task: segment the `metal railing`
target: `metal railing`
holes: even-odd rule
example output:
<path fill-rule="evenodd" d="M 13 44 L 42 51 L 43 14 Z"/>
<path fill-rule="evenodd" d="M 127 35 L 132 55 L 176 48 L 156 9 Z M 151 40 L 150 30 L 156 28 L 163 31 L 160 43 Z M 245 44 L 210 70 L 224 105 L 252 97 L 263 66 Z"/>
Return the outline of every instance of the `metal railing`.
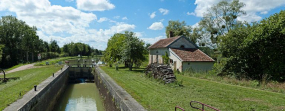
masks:
<path fill-rule="evenodd" d="M 83 60 L 71 60 L 65 61 L 65 64 L 71 67 L 94 67 L 95 64 L 93 63 L 96 62 L 89 59 L 85 59 Z"/>
<path fill-rule="evenodd" d="M 203 103 L 196 101 L 191 101 L 190 104 L 191 107 L 202 111 L 205 111 L 204 107 L 205 109 L 205 106 L 216 111 L 221 111 L 213 107 Z M 193 103 L 197 103 L 202 105 L 202 108 L 200 108 L 193 106 Z"/>
<path fill-rule="evenodd" d="M 175 111 L 177 111 L 177 109 L 179 109 L 183 111 L 186 111 L 184 109 L 178 106 L 176 106 L 175 109 Z"/>

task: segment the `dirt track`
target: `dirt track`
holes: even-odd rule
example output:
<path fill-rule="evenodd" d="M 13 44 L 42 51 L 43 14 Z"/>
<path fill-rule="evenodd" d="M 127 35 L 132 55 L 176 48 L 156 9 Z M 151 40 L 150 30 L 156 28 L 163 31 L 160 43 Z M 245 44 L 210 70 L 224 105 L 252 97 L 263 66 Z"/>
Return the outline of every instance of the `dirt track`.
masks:
<path fill-rule="evenodd" d="M 9 74 L 10 73 L 19 71 L 29 69 L 34 68 L 34 65 L 35 63 L 31 64 L 24 65 L 19 67 L 6 72 L 5 74 Z M 2 71 L 0 74 L 3 74 Z"/>

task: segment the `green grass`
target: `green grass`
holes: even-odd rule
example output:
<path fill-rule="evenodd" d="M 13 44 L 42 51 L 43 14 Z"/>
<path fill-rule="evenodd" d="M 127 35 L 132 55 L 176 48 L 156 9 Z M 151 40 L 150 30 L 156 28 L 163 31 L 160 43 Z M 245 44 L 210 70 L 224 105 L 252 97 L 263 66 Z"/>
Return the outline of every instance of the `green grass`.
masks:
<path fill-rule="evenodd" d="M 218 75 L 211 71 L 209 72 L 188 72 L 180 73 L 183 75 L 197 78 L 211 80 L 211 81 L 215 81 L 228 84 L 243 86 L 257 89 L 264 90 L 281 93 L 285 94 L 285 83 L 279 82 L 281 83 L 274 81 L 270 81 L 262 82 L 265 84 L 259 84 L 259 81 L 255 80 L 251 80 L 243 79 L 239 80 L 237 79 L 233 76 L 226 76 L 220 77 L 222 76 L 216 76 Z"/>
<path fill-rule="evenodd" d="M 6 77 L 20 77 L 20 79 L 8 81 L 9 82 L 5 83 L 0 82 L 0 110 L 2 110 L 10 104 L 17 100 L 17 99 L 22 98 L 23 95 L 33 88 L 34 85 L 37 85 L 52 75 L 52 73 L 56 72 L 62 67 L 60 66 L 44 66 L 42 67 L 30 69 L 25 70 L 12 73 L 6 75 Z M 3 75 L 0 75 L 0 78 L 3 78 Z M 20 94 L 21 92 L 21 96 Z"/>
<path fill-rule="evenodd" d="M 247 110 L 255 110 L 259 111 L 264 110 L 285 110 L 285 95 L 281 93 L 278 93 L 260 90 L 257 89 L 222 83 L 183 75 L 176 75 L 178 80 L 179 81 L 183 80 L 183 87 L 180 87 L 174 84 L 169 84 L 165 85 L 158 81 L 144 76 L 143 69 L 134 69 L 134 71 L 130 71 L 126 68 L 120 68 L 118 72 L 114 68 L 110 68 L 106 66 L 100 67 L 108 74 L 121 86 L 129 93 L 140 103 L 148 110 L 155 111 L 173 111 L 175 106 L 179 106 L 183 108 L 188 111 L 196 109 L 191 108 L 189 104 L 190 101 L 199 101 L 206 104 L 210 105 L 221 110 L 229 111 L 230 110 L 246 111 Z"/>
<path fill-rule="evenodd" d="M 64 62 L 62 63 L 63 65 L 65 60 L 76 59 L 79 57 L 75 56 L 73 57 L 62 57 L 50 59 L 40 61 L 42 62 L 38 62 L 34 65 L 37 66 L 45 66 L 47 61 L 48 62 L 49 62 L 50 65 L 58 63 L 60 61 Z"/>
<path fill-rule="evenodd" d="M 76 56 L 72 56 L 74 57 L 62 57 L 45 60 L 40 61 L 42 62 L 38 62 L 34 65 L 37 66 L 45 66 L 47 61 L 48 61 L 50 65 L 55 64 L 56 64 L 60 61 L 62 61 L 62 64 L 64 64 L 64 61 L 67 60 L 78 59 L 78 57 Z M 99 55 L 96 57 L 95 56 L 93 57 L 89 56 L 90 57 L 88 58 L 88 56 L 85 56 L 84 56 L 79 59 L 89 59 L 96 58 L 99 58 L 103 55 Z"/>

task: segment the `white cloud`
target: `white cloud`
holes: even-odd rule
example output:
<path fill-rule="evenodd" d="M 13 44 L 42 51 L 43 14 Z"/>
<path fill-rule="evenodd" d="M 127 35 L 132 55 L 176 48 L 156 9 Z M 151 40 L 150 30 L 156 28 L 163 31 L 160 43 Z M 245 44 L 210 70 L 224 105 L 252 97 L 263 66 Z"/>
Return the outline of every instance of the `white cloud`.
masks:
<path fill-rule="evenodd" d="M 161 19 L 160 22 L 163 22 L 164 20 L 165 19 Z"/>
<path fill-rule="evenodd" d="M 67 2 L 73 2 L 75 0 L 64 0 Z"/>
<path fill-rule="evenodd" d="M 187 12 L 187 15 L 191 15 L 195 16 L 195 13 L 193 12 Z"/>
<path fill-rule="evenodd" d="M 66 31 L 68 33 L 72 33 L 73 30 L 77 29 L 81 29 L 85 27 L 89 27 L 89 23 L 90 23 L 98 18 L 92 13 L 86 13 L 76 9 L 72 7 L 64 7 L 57 5 L 51 5 L 51 3 L 47 0 L 28 0 L 24 1 L 12 0 L 2 0 L 0 3 L 0 10 L 7 10 L 11 12 L 14 12 L 17 16 L 17 18 L 24 21 L 31 26 L 35 26 L 39 29 L 40 29 L 45 33 L 50 35 L 57 32 L 62 32 Z"/>
<path fill-rule="evenodd" d="M 40 37 L 40 38 L 44 40 L 44 41 L 57 40 L 60 47 L 62 47 L 64 44 L 72 42 L 78 42 L 87 43 L 95 48 L 97 48 L 101 50 L 103 50 L 107 47 L 107 43 L 109 38 L 116 33 L 124 33 L 124 31 L 131 31 L 135 29 L 135 25 L 134 24 L 118 23 L 116 25 L 112 26 L 108 29 L 91 29 L 81 30 L 77 30 L 77 32 L 70 36 L 65 38 L 58 36 L 52 36 L 54 35 L 49 36 L 45 34 L 41 31 L 37 31 L 37 33 Z M 99 46 L 101 47 L 96 47 Z"/>
<path fill-rule="evenodd" d="M 77 0 L 77 8 L 82 10 L 89 11 L 103 11 L 113 9 L 115 8 L 115 5 L 114 5 L 107 0 Z"/>
<path fill-rule="evenodd" d="M 264 0 L 260 1 L 252 0 L 240 0 L 240 2 L 242 2 L 246 4 L 246 6 L 242 9 L 248 12 L 261 12 L 268 11 L 277 7 L 281 6 L 285 6 L 285 4 L 284 0 Z"/>
<path fill-rule="evenodd" d="M 135 29 L 135 25 L 131 24 L 121 23 L 117 23 L 117 25 L 116 26 L 112 26 L 111 29 L 113 31 L 116 33 L 121 33 L 125 31 L 129 31 Z"/>
<path fill-rule="evenodd" d="M 192 28 L 198 28 L 199 24 L 199 22 L 195 23 L 193 26 L 192 24 Z"/>
<path fill-rule="evenodd" d="M 89 24 L 90 24 L 97 19 L 96 15 L 92 13 L 86 13 L 72 7 L 65 7 L 57 5 L 53 5 L 47 0 L 27 0 L 23 1 L 15 0 L 0 0 L 0 11 L 7 11 L 10 13 L 15 13 L 16 17 L 21 20 L 25 21 L 28 25 L 32 26 L 36 26 L 38 29 L 37 33 L 39 37 L 45 41 L 55 40 L 58 41 L 59 46 L 62 47 L 65 43 L 76 42 L 80 42 L 87 43 L 96 48 L 103 50 L 106 48 L 108 39 L 115 33 L 122 33 L 127 30 L 130 31 L 134 30 L 136 26 L 134 24 L 120 23 L 109 19 L 105 17 L 99 18 L 98 22 L 108 21 L 116 24 L 106 29 L 89 29 Z"/>
<path fill-rule="evenodd" d="M 159 9 L 160 13 L 163 13 L 161 14 L 165 15 L 169 13 L 169 10 L 161 8 Z"/>
<path fill-rule="evenodd" d="M 212 5 L 216 4 L 221 0 L 196 0 L 194 4 L 197 5 L 195 9 L 195 12 L 196 16 L 201 17 L 202 17 L 205 12 L 207 12 L 207 9 L 211 7 Z"/>
<path fill-rule="evenodd" d="M 143 36 L 143 32 L 135 32 L 135 35 L 139 38 L 141 38 Z"/>
<path fill-rule="evenodd" d="M 140 38 L 147 43 L 153 44 L 159 40 L 162 39 L 166 38 L 166 36 L 157 36 L 159 37 L 149 38 Z"/>
<path fill-rule="evenodd" d="M 150 14 L 150 18 L 153 18 L 157 15 L 155 13 L 157 12 L 154 12 Z"/>
<path fill-rule="evenodd" d="M 237 18 L 237 20 L 242 21 L 252 22 L 261 20 L 263 18 L 259 16 L 254 13 L 247 13 L 247 15 L 244 15 Z"/>
<path fill-rule="evenodd" d="M 257 21 L 261 20 L 261 17 L 257 15 L 258 13 L 263 14 L 267 14 L 267 12 L 273 9 L 281 6 L 285 6 L 285 4 L 284 0 L 264 0 L 260 1 L 256 0 L 240 0 L 240 2 L 242 2 L 246 4 L 242 9 L 248 13 L 246 14 L 248 15 L 237 18 L 240 20 L 244 20 L 249 22 L 253 21 Z M 215 4 L 216 4 L 221 0 L 196 0 L 195 3 L 197 6 L 195 10 L 195 15 L 198 17 L 202 17 L 205 12 L 207 12 L 208 7 L 209 8 Z"/>
<path fill-rule="evenodd" d="M 164 28 L 164 24 L 163 26 L 162 22 L 155 22 L 149 27 L 148 28 L 148 29 L 155 30 L 162 30 Z"/>
<path fill-rule="evenodd" d="M 114 16 L 114 19 L 120 19 L 120 16 Z"/>
<path fill-rule="evenodd" d="M 102 22 L 109 20 L 109 19 L 105 17 L 101 17 L 97 22 L 101 23 Z"/>
<path fill-rule="evenodd" d="M 264 12 L 260 12 L 260 14 L 267 14 L 269 12 L 267 11 L 262 11 Z"/>
<path fill-rule="evenodd" d="M 123 17 L 122 20 L 128 20 L 128 18 L 127 17 Z"/>

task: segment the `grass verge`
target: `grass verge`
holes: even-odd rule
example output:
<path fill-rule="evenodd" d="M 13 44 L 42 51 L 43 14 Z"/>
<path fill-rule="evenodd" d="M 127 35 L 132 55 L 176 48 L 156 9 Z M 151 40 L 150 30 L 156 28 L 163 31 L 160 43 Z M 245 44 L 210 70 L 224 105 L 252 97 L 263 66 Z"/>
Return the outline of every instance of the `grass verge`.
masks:
<path fill-rule="evenodd" d="M 158 81 L 144 76 L 143 69 L 134 69 L 134 71 L 130 71 L 126 68 L 120 68 L 118 72 L 114 69 L 116 68 L 112 68 L 105 66 L 100 67 L 117 82 L 121 86 L 137 100 L 141 104 L 148 110 L 155 111 L 170 111 L 174 110 L 174 107 L 178 105 L 186 110 L 195 110 L 190 107 L 189 102 L 193 100 L 201 102 L 212 106 L 221 110 L 285 110 L 285 95 L 281 93 L 277 93 L 239 86 L 222 83 L 183 75 L 176 75 L 178 81 L 183 81 L 183 87 L 180 87 L 174 84 L 169 84 L 165 85 Z"/>
<path fill-rule="evenodd" d="M 64 64 L 65 59 L 66 60 L 74 59 L 79 58 L 75 56 L 73 57 L 62 57 L 50 59 L 40 61 L 42 62 L 38 62 L 34 65 L 37 66 L 45 66 L 47 61 L 48 62 L 49 62 L 50 65 L 58 63 L 60 61 L 62 61 L 63 63 L 61 64 Z"/>
<path fill-rule="evenodd" d="M 281 93 L 285 94 L 285 83 L 281 83 L 274 81 L 269 81 L 265 84 L 261 84 L 261 86 L 257 80 L 247 80 L 245 79 L 239 80 L 232 76 L 223 76 L 225 77 L 218 76 L 214 73 L 210 71 L 211 72 L 188 72 L 180 73 L 183 75 L 197 78 L 210 80 L 213 81 L 229 84 L 243 86 L 257 89 L 270 91 L 275 92 Z"/>
<path fill-rule="evenodd" d="M 57 66 L 51 65 L 49 66 L 45 66 L 37 68 L 29 69 L 12 73 L 6 75 L 6 77 L 20 77 L 20 79 L 8 81 L 9 82 L 5 83 L 0 82 L 0 110 L 2 110 L 12 103 L 18 99 L 22 98 L 22 96 L 30 90 L 33 89 L 33 86 L 39 84 L 50 76 L 61 68 L 61 66 Z M 0 75 L 0 78 L 3 78 L 3 75 Z"/>

